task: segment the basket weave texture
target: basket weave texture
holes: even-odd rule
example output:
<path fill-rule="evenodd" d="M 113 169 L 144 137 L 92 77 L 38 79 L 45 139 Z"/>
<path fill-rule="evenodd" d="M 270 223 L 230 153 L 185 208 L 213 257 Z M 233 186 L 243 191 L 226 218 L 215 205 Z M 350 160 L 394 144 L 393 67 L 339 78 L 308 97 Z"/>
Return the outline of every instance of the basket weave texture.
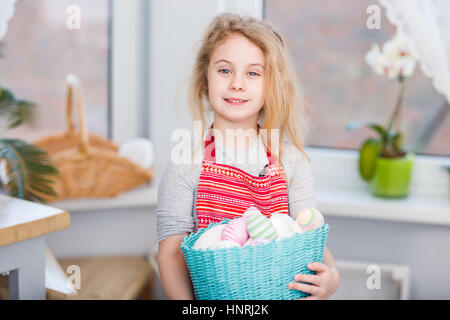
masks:
<path fill-rule="evenodd" d="M 151 180 L 153 176 L 153 169 L 145 169 L 128 159 L 118 155 L 118 146 L 111 141 L 100 136 L 88 133 L 80 86 L 78 80 L 72 76 L 67 78 L 67 90 L 66 109 L 67 131 L 49 136 L 31 143 L 48 152 L 49 156 L 59 171 L 59 176 L 52 179 L 56 182 L 53 186 L 58 196 L 51 196 L 40 193 L 39 195 L 48 202 L 72 198 L 93 198 L 114 197 L 125 191 L 132 189 Z M 74 99 L 76 103 L 80 126 L 80 130 L 76 130 L 74 124 L 72 116 L 73 103 Z"/>
<path fill-rule="evenodd" d="M 297 233 L 291 237 L 263 244 L 217 249 L 193 249 L 196 240 L 208 229 L 218 224 L 228 223 L 229 219 L 225 219 L 218 223 L 213 223 L 197 232 L 185 237 L 181 246 L 194 288 L 196 299 L 203 300 L 291 300 L 306 297 L 308 293 L 288 289 L 288 284 L 294 281 L 294 274 L 315 274 L 307 268 L 307 264 L 313 262 L 322 262 L 323 254 L 329 229 L 328 223 L 313 231 L 308 231 L 301 234 Z"/>

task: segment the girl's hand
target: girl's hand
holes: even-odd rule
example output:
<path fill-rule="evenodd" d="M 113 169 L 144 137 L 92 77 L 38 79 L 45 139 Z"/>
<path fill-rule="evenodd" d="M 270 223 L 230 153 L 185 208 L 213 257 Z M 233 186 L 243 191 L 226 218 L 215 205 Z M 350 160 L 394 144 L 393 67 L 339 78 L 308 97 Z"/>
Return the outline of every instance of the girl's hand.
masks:
<path fill-rule="evenodd" d="M 339 285 L 339 275 L 337 270 L 335 267 L 331 267 L 323 263 L 317 262 L 307 264 L 308 269 L 316 272 L 316 274 L 299 274 L 295 275 L 294 280 L 299 281 L 290 283 L 288 289 L 301 291 L 312 294 L 309 296 L 300 300 L 326 300 L 336 291 Z M 310 284 L 303 283 L 298 282 L 305 282 Z"/>

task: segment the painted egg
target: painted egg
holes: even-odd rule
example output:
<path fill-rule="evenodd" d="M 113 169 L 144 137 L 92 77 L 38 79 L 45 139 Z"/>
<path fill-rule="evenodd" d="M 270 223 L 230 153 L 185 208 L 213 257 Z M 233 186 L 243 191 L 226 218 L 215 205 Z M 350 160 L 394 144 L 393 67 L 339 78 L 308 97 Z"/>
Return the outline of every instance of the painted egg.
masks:
<path fill-rule="evenodd" d="M 298 214 L 296 221 L 301 228 L 305 231 L 311 231 L 316 229 L 324 225 L 324 218 L 320 211 L 314 208 L 309 208 L 305 209 L 302 209 Z"/>
<path fill-rule="evenodd" d="M 295 222 L 289 215 L 285 214 L 273 214 L 269 219 L 273 226 L 277 234 L 277 239 L 280 239 L 292 236 L 296 231 L 294 229 L 296 225 L 298 226 Z"/>
<path fill-rule="evenodd" d="M 247 229 L 248 233 L 252 239 L 261 239 L 276 240 L 277 236 L 276 232 L 269 219 L 262 214 L 258 211 L 253 210 L 249 210 L 250 208 L 244 213 L 243 217 L 246 219 L 247 225 Z"/>
<path fill-rule="evenodd" d="M 252 206 L 248 208 L 247 208 L 243 215 L 244 218 L 249 216 L 253 214 L 253 213 L 257 213 L 261 214 L 260 210 L 253 206 Z"/>
<path fill-rule="evenodd" d="M 195 249 L 203 249 L 212 248 L 216 246 L 219 242 L 221 242 L 222 233 L 226 225 L 227 224 L 220 224 L 212 227 L 204 232 L 196 241 L 193 247 Z"/>
<path fill-rule="evenodd" d="M 247 231 L 247 226 L 246 219 L 242 218 L 236 218 L 232 220 L 228 222 L 228 223 L 223 230 L 221 239 L 224 240 L 229 240 L 233 241 L 239 245 L 239 246 L 243 246 L 243 245 L 247 240 L 249 237 L 249 235 Z"/>
<path fill-rule="evenodd" d="M 221 241 L 215 246 L 212 248 L 215 249 L 227 248 L 236 247 L 240 247 L 240 245 L 233 241 L 229 240 L 224 240 L 222 241 Z"/>
<path fill-rule="evenodd" d="M 262 239 L 250 239 L 252 238 L 248 239 L 245 243 L 244 246 L 250 245 L 254 246 L 252 245 L 264 244 L 269 243 L 271 240 L 260 238 Z"/>
<path fill-rule="evenodd" d="M 305 229 L 304 231 L 302 227 L 299 227 L 301 226 L 297 223 L 295 223 L 294 226 L 294 232 L 299 233 L 304 233 L 305 231 Z"/>

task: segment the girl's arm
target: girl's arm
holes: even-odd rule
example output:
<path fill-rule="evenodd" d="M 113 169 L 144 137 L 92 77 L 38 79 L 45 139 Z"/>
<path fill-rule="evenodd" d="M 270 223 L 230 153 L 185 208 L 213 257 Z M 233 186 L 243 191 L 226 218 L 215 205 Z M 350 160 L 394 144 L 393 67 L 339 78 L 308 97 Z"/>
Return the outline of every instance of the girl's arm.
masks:
<path fill-rule="evenodd" d="M 338 288 L 340 282 L 340 278 L 338 270 L 333 257 L 327 246 L 325 246 L 323 258 L 323 263 L 329 266 L 330 270 L 333 275 L 332 279 L 332 285 L 330 286 L 331 290 L 332 291 L 330 295 L 334 293 Z"/>
<path fill-rule="evenodd" d="M 196 179 L 200 172 L 200 168 L 191 164 L 184 165 L 178 165 L 169 160 L 158 184 L 157 208 L 156 213 L 158 241 L 158 263 L 162 285 L 166 296 L 170 299 L 194 299 L 192 287 L 188 270 L 180 247 L 184 237 L 195 230 L 195 220 L 193 216 L 193 207 L 195 200 L 194 195 L 195 191 Z"/>
<path fill-rule="evenodd" d="M 337 268 L 333 257 L 331 253 L 328 249 L 326 245 L 325 247 L 323 257 L 323 263 L 327 264 L 331 269 L 335 269 L 337 273 Z"/>
<path fill-rule="evenodd" d="M 158 254 L 158 264 L 162 285 L 168 299 L 181 300 L 193 300 L 194 296 L 191 281 L 184 257 L 180 247 L 183 239 L 188 233 L 185 234 L 170 236 L 166 238 L 159 243 Z"/>

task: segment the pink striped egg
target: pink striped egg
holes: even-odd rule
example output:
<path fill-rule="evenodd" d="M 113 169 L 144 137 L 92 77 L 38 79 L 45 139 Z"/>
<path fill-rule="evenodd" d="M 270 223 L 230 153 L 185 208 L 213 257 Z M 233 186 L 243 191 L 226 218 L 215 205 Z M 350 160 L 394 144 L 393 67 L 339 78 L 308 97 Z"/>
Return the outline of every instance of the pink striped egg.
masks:
<path fill-rule="evenodd" d="M 242 247 L 249 237 L 249 235 L 247 230 L 247 226 L 246 222 L 244 218 L 240 217 L 241 218 L 236 218 L 228 222 L 228 223 L 223 230 L 221 239 L 224 240 L 229 240 L 233 241 Z"/>
<path fill-rule="evenodd" d="M 314 208 L 306 208 L 308 209 L 303 209 L 298 213 L 296 221 L 299 226 L 305 231 L 311 231 L 316 229 L 319 228 L 324 225 L 324 218 L 320 211 Z"/>

